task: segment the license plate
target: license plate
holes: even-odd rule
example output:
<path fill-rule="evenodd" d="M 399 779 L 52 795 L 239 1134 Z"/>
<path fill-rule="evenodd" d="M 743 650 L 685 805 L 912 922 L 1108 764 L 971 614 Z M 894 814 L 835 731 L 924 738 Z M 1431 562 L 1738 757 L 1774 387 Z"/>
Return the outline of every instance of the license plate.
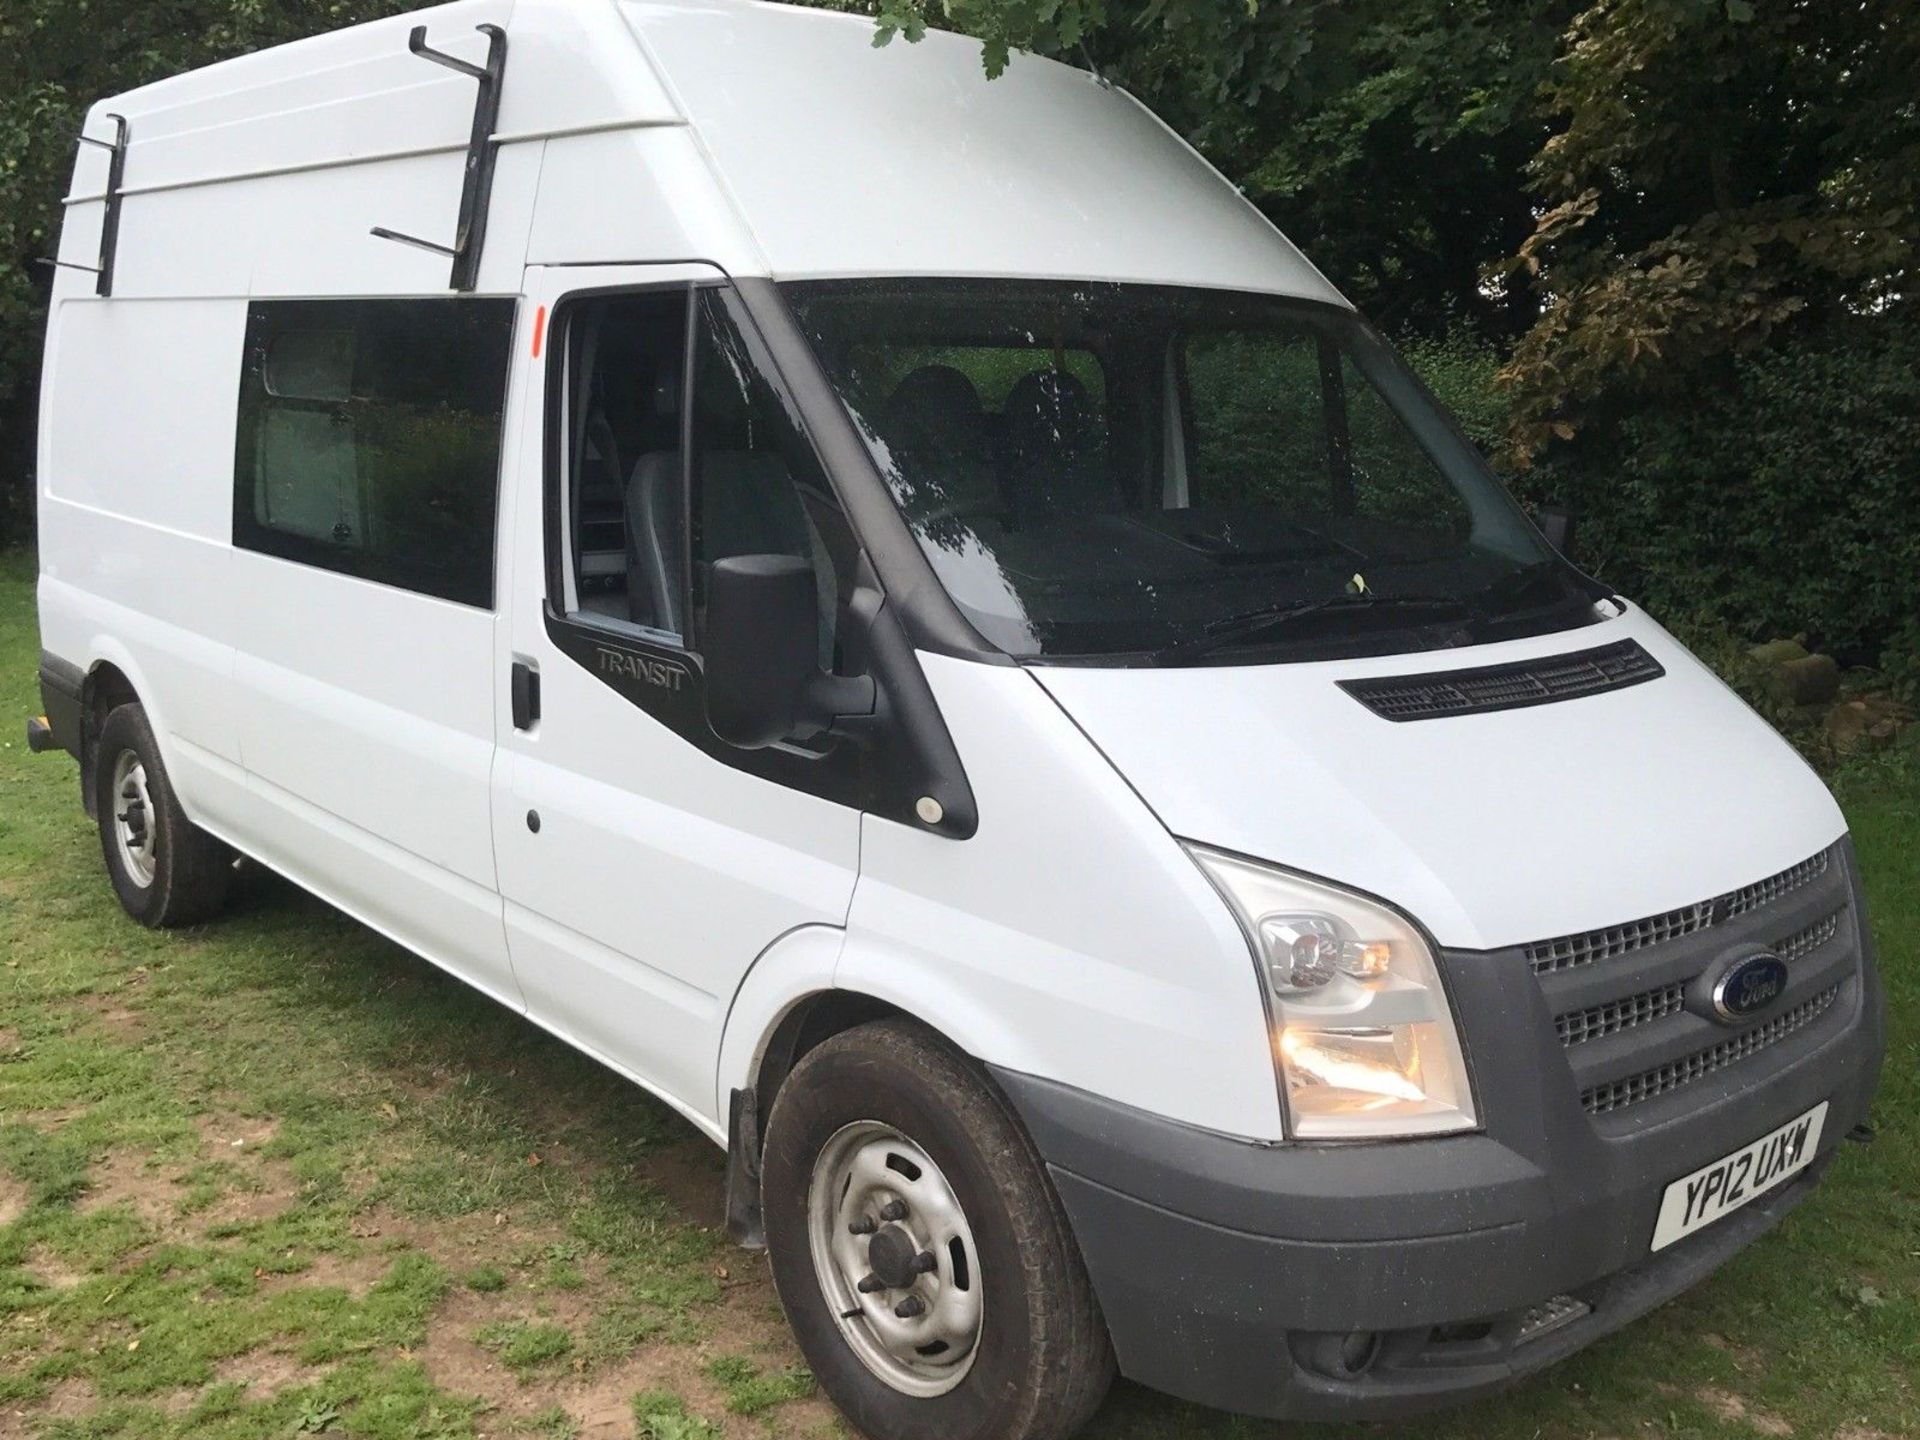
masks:
<path fill-rule="evenodd" d="M 1714 1222 L 1784 1182 L 1813 1161 L 1829 1106 L 1826 1102 L 1738 1150 L 1670 1184 L 1666 1190 L 1650 1248 L 1655 1252 Z"/>

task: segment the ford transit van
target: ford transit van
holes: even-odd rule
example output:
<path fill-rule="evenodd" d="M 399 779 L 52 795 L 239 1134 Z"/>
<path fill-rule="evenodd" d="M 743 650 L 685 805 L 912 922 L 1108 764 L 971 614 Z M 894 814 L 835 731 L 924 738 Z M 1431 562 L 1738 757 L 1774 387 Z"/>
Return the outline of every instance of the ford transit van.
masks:
<path fill-rule="evenodd" d="M 38 475 L 44 711 L 32 741 L 74 755 L 119 900 L 152 927 L 212 921 L 236 856 L 268 865 L 650 1090 L 728 1152 L 729 1225 L 769 1261 L 808 1364 L 856 1427 L 879 1440 L 1025 1440 L 1073 1433 L 1118 1373 L 1182 1397 L 1263 1417 L 1386 1418 L 1489 1392 L 1583 1347 L 1700 1280 L 1799 1205 L 1868 1110 L 1883 1050 L 1881 1009 L 1855 861 L 1836 803 L 1789 748 L 1647 615 L 1556 553 L 1389 345 L 1273 227 L 1154 116 L 1096 75 L 1024 55 L 990 83 L 976 43 L 947 34 L 875 51 L 870 21 L 741 0 L 467 0 L 219 65 L 97 104 L 85 124 L 52 297 Z"/>

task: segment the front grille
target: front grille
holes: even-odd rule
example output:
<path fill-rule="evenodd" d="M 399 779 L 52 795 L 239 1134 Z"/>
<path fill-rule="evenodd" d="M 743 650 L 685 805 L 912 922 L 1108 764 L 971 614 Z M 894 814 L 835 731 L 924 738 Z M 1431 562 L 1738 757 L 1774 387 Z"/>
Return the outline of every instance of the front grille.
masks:
<path fill-rule="evenodd" d="M 1340 682 L 1340 687 L 1380 717 L 1397 722 L 1420 721 L 1505 710 L 1578 698 L 1620 689 L 1661 678 L 1666 671 L 1637 641 L 1628 640 L 1595 649 L 1511 664 L 1396 677 Z"/>
<path fill-rule="evenodd" d="M 1618 1080 L 1590 1088 L 1582 1093 L 1582 1106 L 1591 1114 L 1605 1114 L 1664 1095 L 1764 1050 L 1813 1023 L 1837 1001 L 1840 987 L 1834 985 L 1753 1030 L 1676 1061 Z"/>
<path fill-rule="evenodd" d="M 1710 902 L 1622 925 L 1528 945 L 1526 954 L 1536 975 L 1589 965 L 1697 932 L 1713 922 Z"/>
<path fill-rule="evenodd" d="M 1837 845 L 1787 869 L 1707 900 L 1632 922 L 1516 947 L 1508 954 L 1531 969 L 1569 1073 L 1570 1092 L 1596 1120 L 1667 1097 L 1802 1032 L 1816 1045 L 1849 1013 L 1862 960 L 1851 869 Z M 1787 963 L 1786 987 L 1770 1006 L 1730 1026 L 1705 1002 L 1710 980 L 1742 958 L 1769 952 Z M 1741 1081 L 1725 1078 L 1709 1086 L 1715 1095 Z"/>
<path fill-rule="evenodd" d="M 1728 916 L 1738 916 L 1766 906 L 1826 874 L 1829 863 L 1829 852 L 1822 852 L 1783 872 L 1738 890 L 1725 898 Z"/>
<path fill-rule="evenodd" d="M 1830 856 L 1825 851 L 1780 873 L 1717 898 L 1625 924 L 1533 943 L 1526 947 L 1527 958 L 1535 974 L 1546 974 L 1613 959 L 1640 949 L 1657 946 L 1759 910 L 1827 874 Z"/>
<path fill-rule="evenodd" d="M 1680 1012 L 1685 1008 L 1686 983 L 1673 983 L 1555 1016 L 1556 1033 L 1563 1045 L 1572 1046 L 1646 1024 Z M 1773 951 L 1790 966 L 1832 942 L 1838 933 L 1842 914 L 1838 911 L 1772 944 Z"/>
<path fill-rule="evenodd" d="M 1775 948 L 1777 954 L 1790 965 L 1810 954 L 1832 941 L 1838 933 L 1841 917 L 1838 911 L 1824 919 L 1781 941 Z"/>
<path fill-rule="evenodd" d="M 1563 1045 L 1570 1046 L 1615 1033 L 1677 1013 L 1684 1008 L 1685 985 L 1673 984 L 1661 988 L 1556 1017 L 1556 1031 Z"/>

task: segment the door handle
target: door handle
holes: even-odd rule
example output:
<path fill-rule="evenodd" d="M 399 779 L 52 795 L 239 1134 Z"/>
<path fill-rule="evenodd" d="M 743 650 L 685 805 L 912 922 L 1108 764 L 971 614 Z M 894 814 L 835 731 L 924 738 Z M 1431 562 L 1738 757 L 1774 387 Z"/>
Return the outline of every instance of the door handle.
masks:
<path fill-rule="evenodd" d="M 537 670 L 527 662 L 514 661 L 511 673 L 511 696 L 512 722 L 517 731 L 530 731 L 539 722 L 541 715 L 540 677 Z"/>

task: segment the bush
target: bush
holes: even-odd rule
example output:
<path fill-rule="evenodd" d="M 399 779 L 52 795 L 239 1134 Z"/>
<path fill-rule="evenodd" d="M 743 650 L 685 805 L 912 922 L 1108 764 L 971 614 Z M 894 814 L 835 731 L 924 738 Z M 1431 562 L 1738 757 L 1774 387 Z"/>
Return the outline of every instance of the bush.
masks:
<path fill-rule="evenodd" d="M 1551 473 L 1569 502 L 1583 514 L 1584 559 L 1657 612 L 1706 616 L 1752 639 L 1808 632 L 1815 644 L 1851 663 L 1872 663 L 1884 655 L 1890 670 L 1911 669 L 1920 630 L 1920 328 L 1891 322 L 1861 321 L 1815 339 L 1797 341 L 1732 363 L 1723 382 L 1590 434 L 1555 460 Z"/>
<path fill-rule="evenodd" d="M 1503 447 L 1509 426 L 1510 405 L 1495 379 L 1504 357 L 1495 345 L 1470 329 L 1458 326 L 1440 338 L 1415 337 L 1404 340 L 1400 347 L 1404 358 L 1453 415 L 1465 433 L 1489 456 Z"/>

